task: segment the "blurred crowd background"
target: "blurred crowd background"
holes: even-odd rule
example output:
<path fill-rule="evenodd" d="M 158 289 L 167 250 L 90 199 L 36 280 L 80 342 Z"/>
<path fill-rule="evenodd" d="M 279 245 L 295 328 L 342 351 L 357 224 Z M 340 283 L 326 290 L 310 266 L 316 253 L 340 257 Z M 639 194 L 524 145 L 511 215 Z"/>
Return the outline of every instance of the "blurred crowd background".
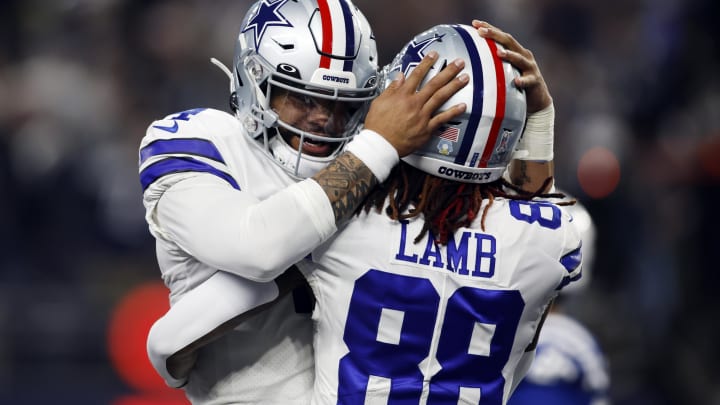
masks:
<path fill-rule="evenodd" d="M 154 244 L 146 228 L 137 171 L 137 148 L 149 122 L 171 113 L 197 107 L 227 109 L 228 87 L 227 76 L 208 62 L 211 56 L 230 64 L 239 23 L 251 1 L 2 0 L 0 10 L 0 404 L 129 404 L 128 398 L 146 398 L 144 404 L 171 403 L 152 399 L 158 383 L 143 385 L 141 345 L 134 328 L 165 304 L 154 254 Z M 598 240 L 590 290 L 573 300 L 571 311 L 596 334 L 610 361 L 614 405 L 657 405 L 720 404 L 720 356 L 719 285 L 717 212 L 720 191 L 720 2 L 712 0 L 355 0 L 373 25 L 383 65 L 415 34 L 439 23 L 469 23 L 472 18 L 484 19 L 508 31 L 535 54 L 553 95 L 556 109 L 556 184 L 580 200 L 595 219 Z M 151 291 L 160 292 L 160 304 L 138 298 Z"/>

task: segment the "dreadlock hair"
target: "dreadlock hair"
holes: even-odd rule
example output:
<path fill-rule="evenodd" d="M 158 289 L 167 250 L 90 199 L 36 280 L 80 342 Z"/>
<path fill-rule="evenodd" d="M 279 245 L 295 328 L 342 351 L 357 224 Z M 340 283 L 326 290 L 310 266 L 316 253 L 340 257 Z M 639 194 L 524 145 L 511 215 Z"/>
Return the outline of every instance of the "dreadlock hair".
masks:
<path fill-rule="evenodd" d="M 540 189 L 533 192 L 526 191 L 502 178 L 490 183 L 464 183 L 442 178 L 425 173 L 402 161 L 393 170 L 386 181 L 373 189 L 365 201 L 363 209 L 366 213 L 373 209 L 380 212 L 388 199 L 389 204 L 385 211 L 392 220 L 408 219 L 423 214 L 425 222 L 421 231 L 414 241 L 416 243 L 430 231 L 438 244 L 445 245 L 457 229 L 469 226 L 478 215 L 484 198 L 489 201 L 482 212 L 481 229 L 485 231 L 485 218 L 489 208 L 497 197 L 527 201 L 536 197 L 547 198 L 566 198 L 564 193 L 541 193 L 552 181 L 552 176 L 546 179 Z M 558 205 L 573 205 L 576 200 L 559 202 Z M 517 194 L 508 194 L 507 188 Z M 412 203 L 414 208 L 408 209 Z"/>

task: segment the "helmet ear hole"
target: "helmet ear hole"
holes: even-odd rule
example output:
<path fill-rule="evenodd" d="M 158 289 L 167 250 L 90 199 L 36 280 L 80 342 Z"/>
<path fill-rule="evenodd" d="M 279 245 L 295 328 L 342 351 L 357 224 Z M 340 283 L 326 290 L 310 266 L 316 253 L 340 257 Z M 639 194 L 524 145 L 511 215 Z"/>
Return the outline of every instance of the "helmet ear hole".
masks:
<path fill-rule="evenodd" d="M 236 92 L 232 92 L 230 95 L 229 100 L 229 105 L 232 112 L 235 113 L 237 112 L 239 108 L 238 101 L 238 97 Z"/>

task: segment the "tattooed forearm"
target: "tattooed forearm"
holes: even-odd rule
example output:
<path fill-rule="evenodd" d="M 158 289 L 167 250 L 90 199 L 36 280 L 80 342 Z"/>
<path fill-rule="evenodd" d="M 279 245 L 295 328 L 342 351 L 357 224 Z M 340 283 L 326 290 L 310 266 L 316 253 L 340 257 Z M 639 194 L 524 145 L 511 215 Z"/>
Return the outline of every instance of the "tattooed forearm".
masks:
<path fill-rule="evenodd" d="M 548 192 L 552 185 L 552 182 L 546 183 L 547 179 L 554 176 L 554 161 L 543 162 L 519 160 L 512 160 L 510 167 L 510 179 L 513 185 L 517 186 L 528 192 L 539 192 L 543 193 Z"/>
<path fill-rule="evenodd" d="M 313 177 L 325 191 L 329 198 L 335 215 L 336 223 L 341 223 L 349 219 L 356 210 L 362 203 L 370 191 L 378 182 L 375 176 L 365 164 L 351 153 L 347 152 L 340 156 L 324 169 Z"/>
<path fill-rule="evenodd" d="M 521 160 L 516 163 L 513 167 L 511 175 L 511 180 L 513 184 L 517 186 L 522 188 L 531 181 L 531 180 L 527 172 L 527 162 Z"/>

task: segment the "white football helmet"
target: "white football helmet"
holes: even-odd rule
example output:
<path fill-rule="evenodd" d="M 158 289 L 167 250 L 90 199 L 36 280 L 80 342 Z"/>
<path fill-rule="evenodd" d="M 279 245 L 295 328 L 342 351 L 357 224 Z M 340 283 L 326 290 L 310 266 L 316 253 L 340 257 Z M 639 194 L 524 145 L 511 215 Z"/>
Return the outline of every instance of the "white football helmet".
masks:
<path fill-rule="evenodd" d="M 238 117 L 250 136 L 261 142 L 274 159 L 293 175 L 303 178 L 311 176 L 324 167 L 341 151 L 342 145 L 356 133 L 370 102 L 377 95 L 378 73 L 376 43 L 369 24 L 363 14 L 349 0 L 260 0 L 252 6 L 245 17 L 237 40 L 233 64 L 232 91 L 232 103 Z M 279 118 L 278 113 L 271 108 L 270 103 L 273 91 L 292 95 L 298 103 L 331 105 L 331 111 L 339 103 L 351 103 L 340 109 L 344 112 L 342 117 L 330 117 L 330 124 L 314 129 L 300 128 Z M 333 152 L 328 156 L 317 157 L 303 152 L 303 144 L 307 151 L 321 144 Z M 290 146 L 278 133 L 300 136 L 299 151 Z"/>
<path fill-rule="evenodd" d="M 462 182 L 475 183 L 493 182 L 501 177 L 511 159 L 524 127 L 526 115 L 526 102 L 525 93 L 514 85 L 513 79 L 520 74 L 510 63 L 502 61 L 497 55 L 497 48 L 501 46 L 492 40 L 481 38 L 474 27 L 463 25 L 438 25 L 414 37 L 386 68 L 386 86 L 401 71 L 407 76 L 429 51 L 436 50 L 440 57 L 426 77 L 423 84 L 433 77 L 456 58 L 462 58 L 466 63 L 463 73 L 469 73 L 470 82 L 438 109 L 442 111 L 464 101 L 467 106 L 465 113 L 441 128 L 426 145 L 414 153 L 403 158 L 405 162 L 429 174 Z"/>

